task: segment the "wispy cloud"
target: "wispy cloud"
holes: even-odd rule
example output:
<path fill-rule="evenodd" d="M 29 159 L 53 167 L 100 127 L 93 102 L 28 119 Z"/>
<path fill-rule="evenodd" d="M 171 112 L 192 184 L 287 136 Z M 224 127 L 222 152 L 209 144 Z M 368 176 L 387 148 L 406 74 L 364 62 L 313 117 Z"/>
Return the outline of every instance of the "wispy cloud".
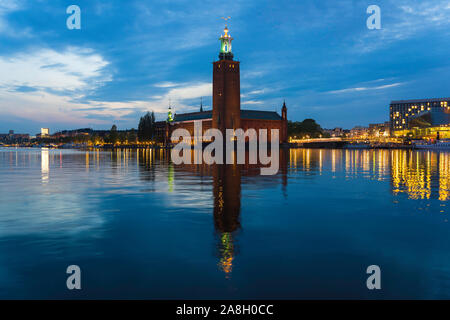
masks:
<path fill-rule="evenodd" d="M 258 105 L 263 103 L 260 101 L 250 100 L 246 100 L 248 101 L 242 101 L 241 104 L 244 105 Z"/>
<path fill-rule="evenodd" d="M 169 88 L 177 86 L 177 84 L 173 82 L 160 82 L 162 83 L 158 83 L 154 85 L 155 87 L 160 88 Z"/>
<path fill-rule="evenodd" d="M 397 82 L 399 83 L 395 83 L 378 86 L 370 87 L 355 87 L 337 90 L 329 91 L 326 93 L 332 94 L 336 94 L 347 93 L 364 91 L 375 90 L 379 90 L 396 87 L 401 85 L 404 83 Z"/>

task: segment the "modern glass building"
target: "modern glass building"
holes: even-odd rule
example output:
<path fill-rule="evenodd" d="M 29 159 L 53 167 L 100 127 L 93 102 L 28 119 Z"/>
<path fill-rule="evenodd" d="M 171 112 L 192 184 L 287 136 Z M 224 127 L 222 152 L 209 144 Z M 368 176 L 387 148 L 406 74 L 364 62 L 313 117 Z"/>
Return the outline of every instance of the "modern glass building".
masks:
<path fill-rule="evenodd" d="M 429 129 L 434 132 L 440 130 L 445 132 L 450 130 L 450 98 L 440 98 L 436 99 L 403 100 L 392 101 L 390 104 L 390 127 L 392 135 L 400 136 L 414 129 Z"/>

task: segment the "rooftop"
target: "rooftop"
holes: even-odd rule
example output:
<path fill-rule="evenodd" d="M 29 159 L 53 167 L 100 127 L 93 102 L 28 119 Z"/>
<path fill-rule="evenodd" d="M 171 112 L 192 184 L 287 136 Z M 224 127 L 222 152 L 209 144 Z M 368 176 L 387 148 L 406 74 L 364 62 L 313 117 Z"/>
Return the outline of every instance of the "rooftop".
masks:
<path fill-rule="evenodd" d="M 403 100 L 395 100 L 391 101 L 391 104 L 409 103 L 413 103 L 432 102 L 437 102 L 446 101 L 450 101 L 450 98 L 431 98 L 429 99 L 421 99 Z"/>
<path fill-rule="evenodd" d="M 282 120 L 281 116 L 277 112 L 273 111 L 246 110 L 240 110 L 241 119 L 269 120 Z M 199 120 L 212 119 L 212 110 L 207 111 L 199 112 L 176 114 L 175 113 L 174 122 L 190 121 Z"/>
<path fill-rule="evenodd" d="M 175 114 L 173 122 L 191 121 L 198 120 L 211 119 L 212 117 L 212 109 L 208 111 L 198 112 Z"/>

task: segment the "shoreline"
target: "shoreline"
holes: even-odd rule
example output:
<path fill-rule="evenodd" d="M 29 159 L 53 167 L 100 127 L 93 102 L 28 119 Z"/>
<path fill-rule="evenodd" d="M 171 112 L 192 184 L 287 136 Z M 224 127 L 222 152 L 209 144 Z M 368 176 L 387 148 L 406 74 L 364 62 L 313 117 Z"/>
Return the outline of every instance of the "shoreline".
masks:
<path fill-rule="evenodd" d="M 437 151 L 450 152 L 450 149 L 433 147 L 432 145 L 428 148 L 418 148 L 412 145 L 386 146 L 347 146 L 332 146 L 304 145 L 286 144 L 284 145 L 280 145 L 280 149 L 308 149 L 343 150 L 406 150 L 429 151 Z M 71 147 L 55 146 L 47 145 L 49 146 L 11 145 L 0 145 L 0 148 L 41 149 L 45 148 L 49 149 L 68 150 L 105 150 L 128 149 L 135 149 L 137 150 L 142 149 L 171 150 L 174 146 L 144 146 L 132 145 L 110 146 L 75 146 Z"/>

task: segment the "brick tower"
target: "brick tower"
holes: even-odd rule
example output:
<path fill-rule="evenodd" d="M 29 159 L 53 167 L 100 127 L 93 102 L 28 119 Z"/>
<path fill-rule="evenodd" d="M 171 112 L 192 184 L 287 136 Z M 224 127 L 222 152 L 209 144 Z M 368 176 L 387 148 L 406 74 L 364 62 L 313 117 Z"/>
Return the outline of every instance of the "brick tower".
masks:
<path fill-rule="evenodd" d="M 219 56 L 219 60 L 213 63 L 213 102 L 212 123 L 212 127 L 221 130 L 224 135 L 226 129 L 234 129 L 241 128 L 240 109 L 240 80 L 239 61 L 233 61 L 233 54 L 231 50 L 231 43 L 233 39 L 228 33 L 228 28 L 225 26 L 224 33 L 219 39 L 221 44 Z"/>

